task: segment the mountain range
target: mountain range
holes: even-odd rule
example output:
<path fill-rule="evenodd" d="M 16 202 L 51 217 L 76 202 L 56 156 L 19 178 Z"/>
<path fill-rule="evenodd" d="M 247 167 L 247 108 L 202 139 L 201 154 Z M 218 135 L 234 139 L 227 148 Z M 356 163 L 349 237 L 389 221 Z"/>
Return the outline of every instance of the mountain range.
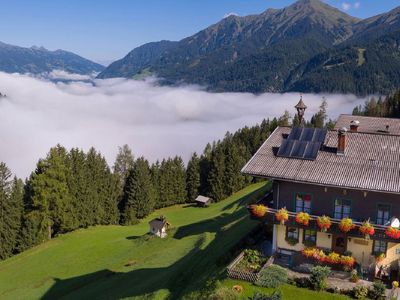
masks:
<path fill-rule="evenodd" d="M 42 47 L 36 47 L 26 48 L 7 44 L 0 42 L 0 71 L 11 73 L 27 73 L 36 74 L 47 73 L 56 70 L 62 70 L 70 73 L 81 74 L 87 74 L 98 73 L 104 70 L 104 66 L 100 65 L 73 53 L 67 51 L 61 50 L 50 51 Z"/>
<path fill-rule="evenodd" d="M 386 13 L 366 19 L 357 19 L 318 0 L 302 0 L 282 9 L 269 9 L 260 14 L 241 17 L 232 15 L 197 33 L 180 41 L 164 41 L 149 43 L 134 49 L 123 58 L 113 63 L 99 74 L 97 78 L 108 78 L 117 77 L 134 78 L 156 74 L 162 84 L 198 84 L 206 86 L 213 91 L 230 91 L 259 93 L 266 92 L 285 92 L 289 91 L 354 93 L 360 95 L 375 93 L 380 94 L 389 93 L 400 86 L 400 8 L 396 8 Z"/>

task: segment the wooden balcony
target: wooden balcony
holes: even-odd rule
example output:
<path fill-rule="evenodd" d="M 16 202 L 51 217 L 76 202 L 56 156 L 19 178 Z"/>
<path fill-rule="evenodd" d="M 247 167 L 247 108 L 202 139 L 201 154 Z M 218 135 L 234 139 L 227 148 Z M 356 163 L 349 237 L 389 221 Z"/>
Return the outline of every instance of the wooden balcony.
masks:
<path fill-rule="evenodd" d="M 295 217 L 297 213 L 289 211 L 289 220 L 285 224 L 286 226 L 290 226 L 308 229 L 314 229 L 320 231 L 316 220 L 319 216 L 310 214 L 310 221 L 308 226 L 304 226 L 299 224 L 295 222 Z M 393 243 L 400 243 L 400 240 L 389 238 L 385 233 L 388 226 L 373 224 L 375 230 L 375 234 L 370 238 L 373 240 L 380 240 Z M 268 212 L 263 218 L 259 218 L 251 217 L 267 223 L 279 224 L 275 217 L 275 213 L 276 213 L 278 209 L 268 208 Z M 359 230 L 359 228 L 362 224 L 362 222 L 352 220 L 357 227 L 345 234 L 349 237 L 364 238 L 364 236 Z M 330 229 L 325 232 L 329 234 L 338 233 L 343 233 L 339 227 L 340 219 L 331 218 L 332 225 L 331 225 Z"/>

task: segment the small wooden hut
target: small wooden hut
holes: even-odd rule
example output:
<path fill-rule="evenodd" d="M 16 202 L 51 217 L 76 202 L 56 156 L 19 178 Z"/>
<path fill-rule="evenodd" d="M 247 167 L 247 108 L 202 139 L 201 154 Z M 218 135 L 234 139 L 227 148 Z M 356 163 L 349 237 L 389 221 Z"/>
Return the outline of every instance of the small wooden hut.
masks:
<path fill-rule="evenodd" d="M 211 198 L 199 195 L 195 200 L 195 201 L 199 207 L 207 207 L 211 204 L 212 200 Z"/>
<path fill-rule="evenodd" d="M 168 226 L 169 224 L 164 216 L 160 216 L 160 217 L 154 219 L 149 222 L 150 229 L 150 233 L 161 238 L 165 238 L 167 236 L 167 232 Z"/>

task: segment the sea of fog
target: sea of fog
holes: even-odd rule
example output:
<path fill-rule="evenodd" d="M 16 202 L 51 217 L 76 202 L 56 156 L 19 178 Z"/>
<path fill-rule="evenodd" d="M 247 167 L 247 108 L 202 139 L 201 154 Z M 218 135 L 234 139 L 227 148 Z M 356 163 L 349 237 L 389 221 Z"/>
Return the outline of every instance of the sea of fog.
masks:
<path fill-rule="evenodd" d="M 0 161 L 4 161 L 14 173 L 21 177 L 26 177 L 33 171 L 39 158 L 43 158 L 51 147 L 59 143 L 67 148 L 78 147 L 86 150 L 93 146 L 105 156 L 111 166 L 120 145 L 127 144 L 131 147 L 136 157 L 143 155 L 151 161 L 179 154 L 186 160 L 193 151 L 201 152 L 207 143 L 223 137 L 226 131 L 233 131 L 246 125 L 250 126 L 260 122 L 265 118 L 279 117 L 287 109 L 293 114 L 295 105 L 299 99 L 298 93 L 256 95 L 245 93 L 209 93 L 196 86 L 176 87 L 158 87 L 150 80 L 146 82 L 120 79 L 95 80 L 91 82 L 77 75 L 58 72 L 51 74 L 53 81 L 57 76 L 66 81 L 71 76 L 72 82 L 56 82 L 24 75 L 0 73 L 0 92 L 8 96 L 0 99 Z M 327 100 L 329 117 L 335 118 L 342 113 L 351 113 L 354 106 L 361 104 L 366 100 L 353 95 L 317 94 L 303 94 L 303 100 L 309 106 L 306 114 L 308 118 L 317 111 L 323 96 Z"/>

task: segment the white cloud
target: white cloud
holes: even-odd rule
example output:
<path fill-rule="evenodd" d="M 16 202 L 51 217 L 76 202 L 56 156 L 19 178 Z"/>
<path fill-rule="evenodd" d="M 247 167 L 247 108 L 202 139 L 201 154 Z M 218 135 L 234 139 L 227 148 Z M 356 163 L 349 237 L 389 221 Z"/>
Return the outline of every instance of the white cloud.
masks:
<path fill-rule="evenodd" d="M 341 4 L 343 10 L 348 11 L 351 7 L 351 5 L 349 3 L 345 2 L 343 2 L 342 5 Z"/>
<path fill-rule="evenodd" d="M 222 17 L 225 18 L 232 16 L 239 16 L 239 14 L 234 12 L 231 12 L 226 14 Z"/>
<path fill-rule="evenodd" d="M 55 80 L 65 80 L 80 81 L 93 79 L 95 76 L 95 74 L 90 75 L 86 75 L 76 74 L 70 73 L 63 70 L 53 70 L 53 71 L 49 73 L 43 74 L 44 77 Z"/>
<path fill-rule="evenodd" d="M 359 2 L 355 2 L 354 4 L 354 8 L 357 9 L 359 9 L 361 5 L 361 3 Z"/>
<path fill-rule="evenodd" d="M 0 142 L 0 161 L 4 161 L 18 176 L 25 177 L 33 170 L 38 159 L 44 157 L 50 148 L 58 143 L 68 148 L 77 147 L 86 150 L 93 146 L 105 156 L 111 165 L 114 161 L 118 146 L 128 143 L 136 156 L 144 155 L 151 161 L 178 154 L 186 160 L 193 151 L 201 152 L 207 142 L 222 138 L 227 130 L 233 131 L 246 125 L 254 125 L 263 119 L 281 115 L 286 108 L 292 113 L 299 98 L 299 93 L 254 95 L 246 93 L 209 93 L 195 87 L 156 87 L 150 82 L 119 79 L 95 80 L 94 84 L 90 82 L 82 82 L 56 83 L 24 75 L 0 73 L 0 92 L 7 94 L 7 98 L 0 98 Z M 329 104 L 328 112 L 334 117 L 341 113 L 350 113 L 354 106 L 364 103 L 365 99 L 359 99 L 351 95 L 325 95 Z M 323 95 L 304 94 L 303 98 L 308 107 L 306 114 L 308 118 L 317 110 Z"/>

